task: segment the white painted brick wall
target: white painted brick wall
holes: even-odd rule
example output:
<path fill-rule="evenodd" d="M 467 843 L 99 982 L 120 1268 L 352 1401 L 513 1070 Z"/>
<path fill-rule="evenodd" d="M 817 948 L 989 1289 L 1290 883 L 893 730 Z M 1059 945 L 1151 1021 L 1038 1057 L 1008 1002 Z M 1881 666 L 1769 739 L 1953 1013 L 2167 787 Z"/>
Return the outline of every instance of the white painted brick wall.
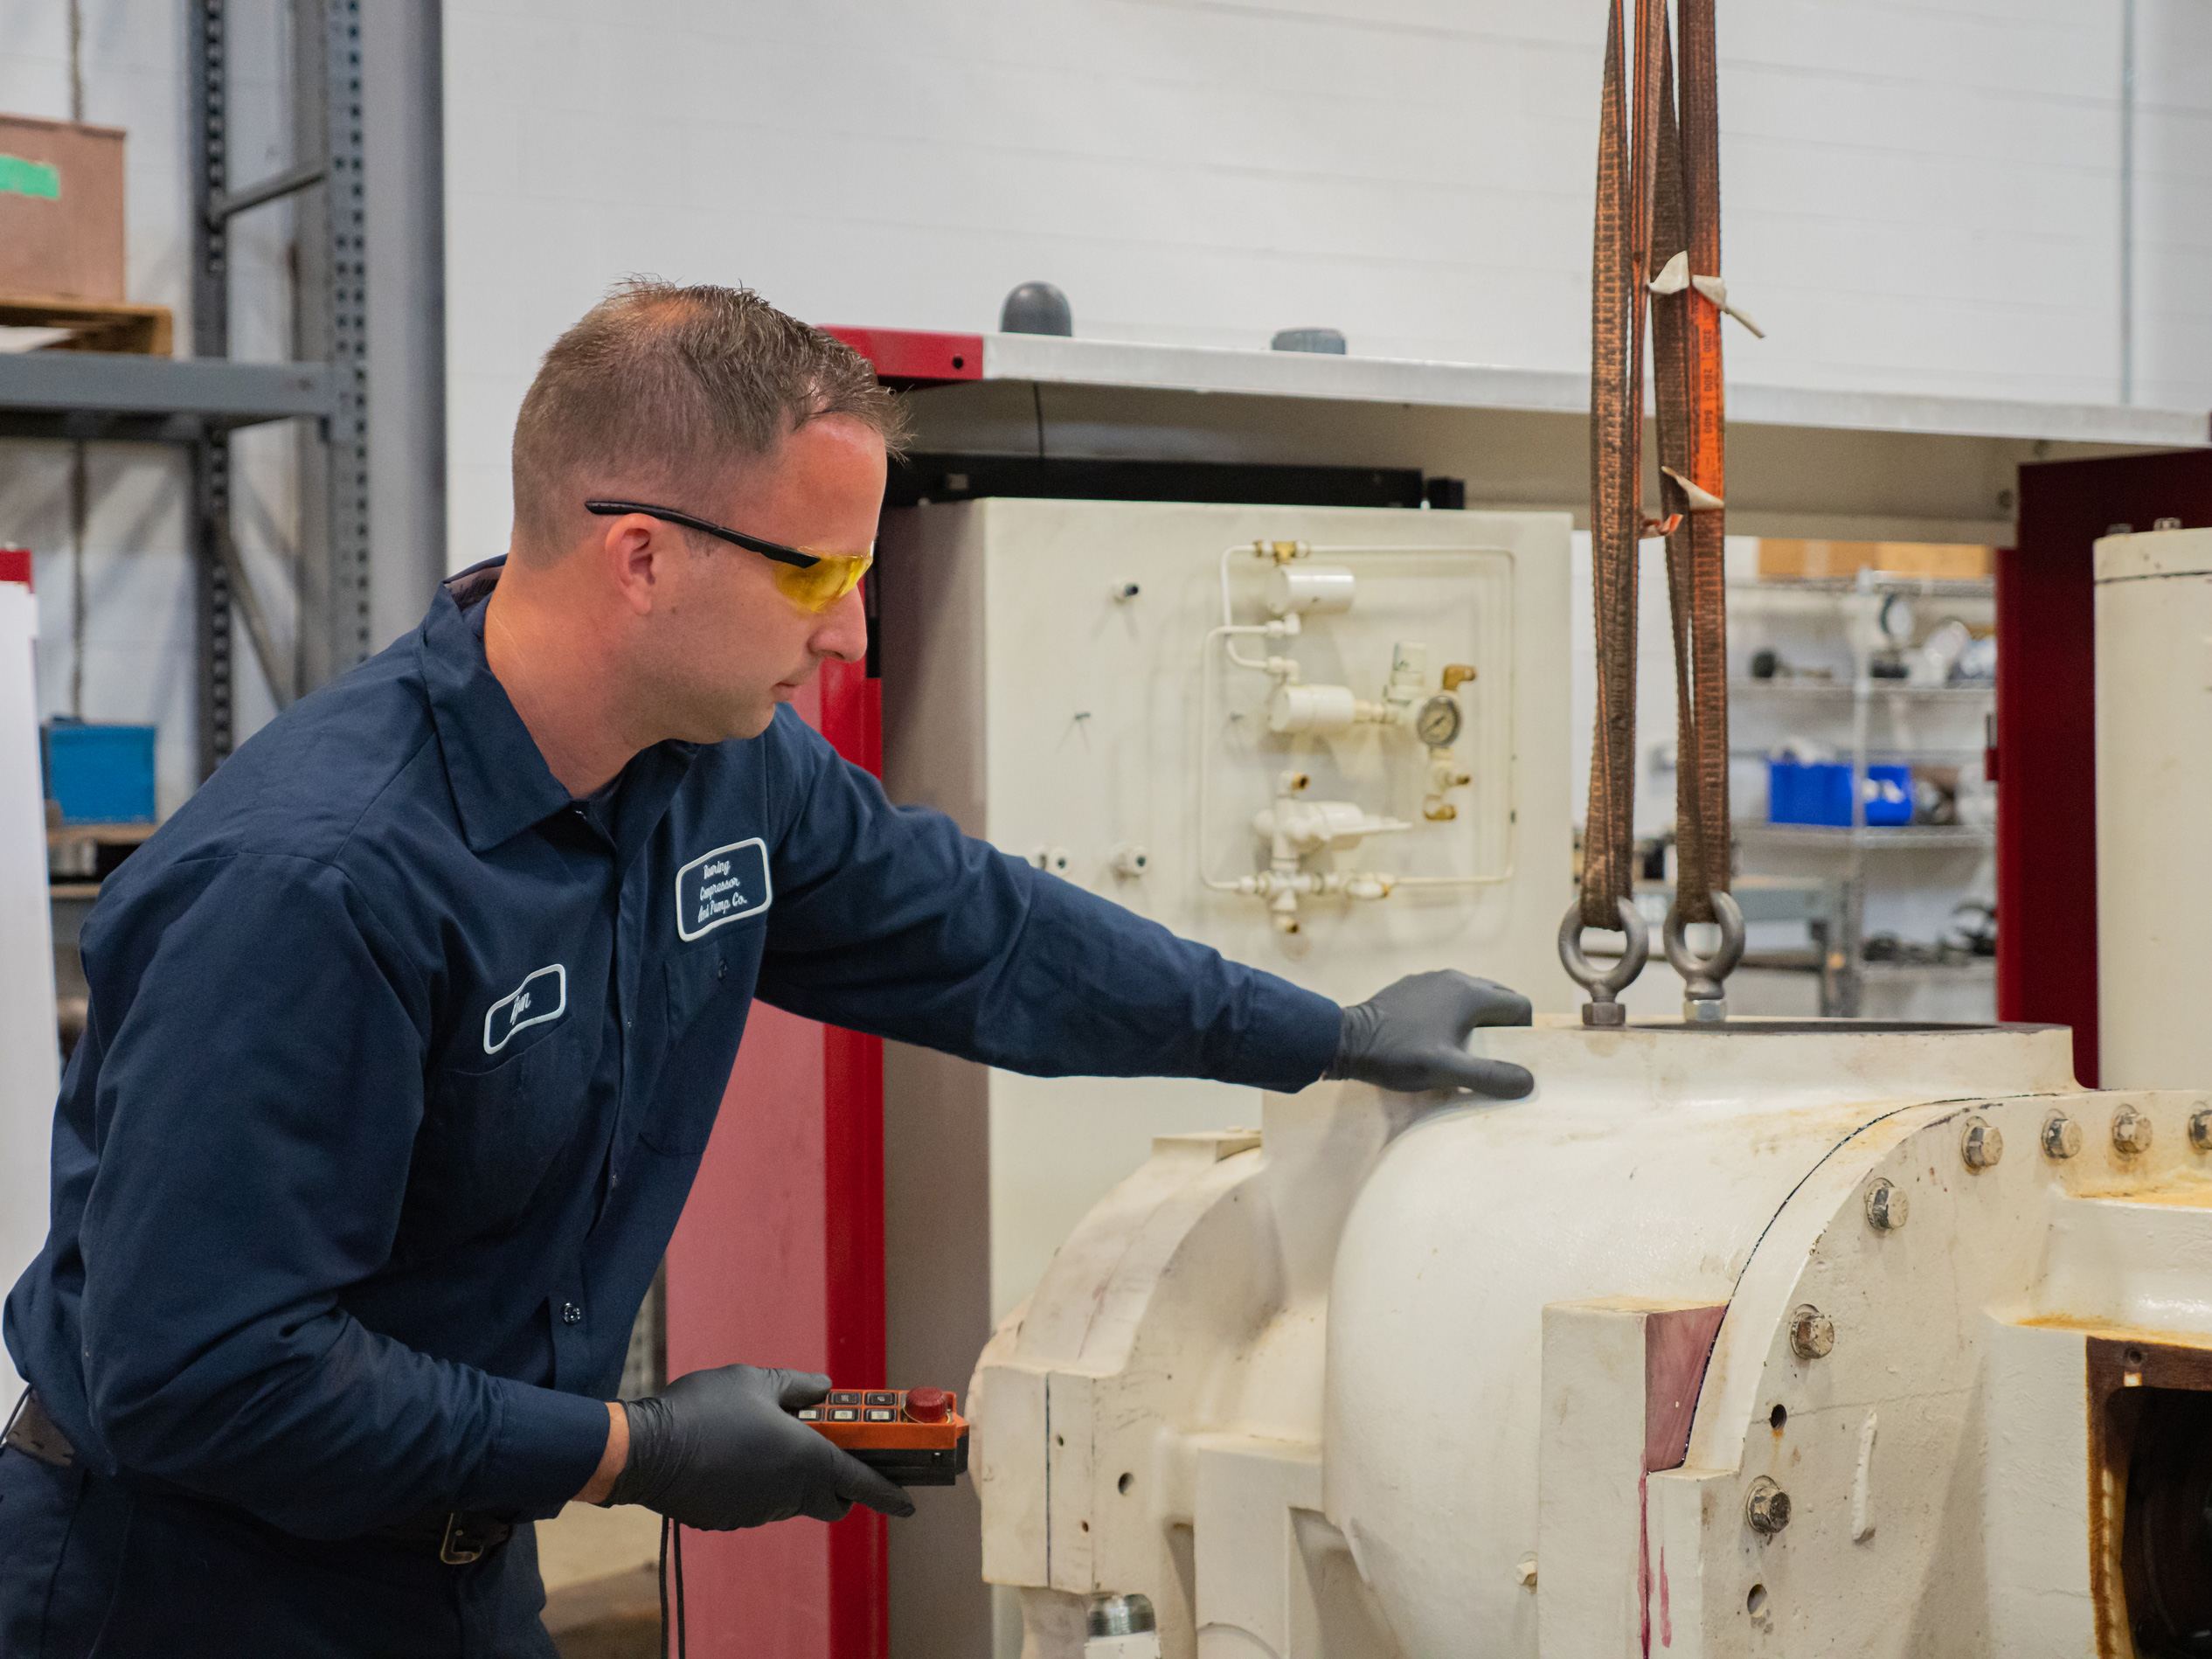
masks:
<path fill-rule="evenodd" d="M 1495 0 L 1030 0 L 1030 3 L 598 4 L 586 0 L 447 0 L 454 559 L 475 559 L 504 544 L 508 427 L 539 351 L 609 283 L 629 271 L 749 284 L 810 320 L 985 330 L 1009 287 L 1039 275 L 1069 290 L 1079 334 L 1255 347 L 1282 326 L 1336 325 L 1357 351 L 1561 369 L 1587 362 L 1587 267 L 1602 3 L 1529 7 Z M 1769 384 L 2105 402 L 2118 394 L 2118 0 L 1968 0 L 1945 5 L 1723 0 L 1720 15 L 1727 263 L 1732 289 L 1772 337 L 1730 339 L 1734 375 Z M 2197 0 L 2141 0 L 2144 74 L 2138 401 L 2212 404 L 2211 216 L 2212 13 Z"/>

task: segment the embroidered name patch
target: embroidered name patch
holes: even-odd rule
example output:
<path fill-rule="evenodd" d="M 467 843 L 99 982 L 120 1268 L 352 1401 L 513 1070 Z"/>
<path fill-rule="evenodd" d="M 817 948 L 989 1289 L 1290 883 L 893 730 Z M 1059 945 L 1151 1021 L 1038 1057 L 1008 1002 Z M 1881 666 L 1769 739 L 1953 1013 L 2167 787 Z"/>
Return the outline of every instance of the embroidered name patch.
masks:
<path fill-rule="evenodd" d="M 756 837 L 718 848 L 683 865 L 676 875 L 676 928 L 681 941 L 690 941 L 725 924 L 749 918 L 768 909 L 773 898 L 765 841 Z"/>
<path fill-rule="evenodd" d="M 565 1011 L 565 966 L 555 963 L 531 972 L 517 989 L 493 1004 L 487 1011 L 482 1047 L 487 1054 L 497 1053 L 519 1030 L 560 1017 Z"/>

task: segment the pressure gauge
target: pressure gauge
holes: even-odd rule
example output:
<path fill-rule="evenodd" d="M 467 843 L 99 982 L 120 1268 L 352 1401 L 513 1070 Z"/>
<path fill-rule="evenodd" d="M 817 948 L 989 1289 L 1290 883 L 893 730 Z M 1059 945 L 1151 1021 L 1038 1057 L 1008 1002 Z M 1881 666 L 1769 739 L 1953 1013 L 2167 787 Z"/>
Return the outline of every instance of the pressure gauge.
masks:
<path fill-rule="evenodd" d="M 1878 612 L 1877 623 L 1882 635 L 1891 647 L 1902 647 L 1910 643 L 1914 632 L 1916 618 L 1912 600 L 1903 593 L 1892 593 L 1884 599 Z"/>
<path fill-rule="evenodd" d="M 1431 696 L 1421 706 L 1415 716 L 1414 729 L 1420 739 L 1430 747 L 1446 747 L 1454 743 L 1463 726 L 1463 711 L 1459 698 L 1447 694 Z"/>

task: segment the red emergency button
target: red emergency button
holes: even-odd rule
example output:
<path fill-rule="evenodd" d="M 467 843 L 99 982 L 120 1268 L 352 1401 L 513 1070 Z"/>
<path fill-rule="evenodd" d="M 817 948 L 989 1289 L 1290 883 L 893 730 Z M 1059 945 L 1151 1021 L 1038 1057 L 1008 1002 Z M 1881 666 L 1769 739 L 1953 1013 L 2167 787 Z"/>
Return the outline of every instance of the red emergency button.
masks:
<path fill-rule="evenodd" d="M 906 1413 L 917 1422 L 937 1422 L 944 1420 L 953 1399 L 947 1391 L 935 1388 L 922 1388 L 910 1391 L 906 1396 Z"/>

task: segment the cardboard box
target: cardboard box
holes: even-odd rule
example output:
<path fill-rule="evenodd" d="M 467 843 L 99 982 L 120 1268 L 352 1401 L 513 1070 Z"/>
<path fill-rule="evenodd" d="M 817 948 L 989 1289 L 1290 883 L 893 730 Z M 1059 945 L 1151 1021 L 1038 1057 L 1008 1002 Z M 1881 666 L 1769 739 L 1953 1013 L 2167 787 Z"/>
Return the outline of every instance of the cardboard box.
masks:
<path fill-rule="evenodd" d="M 0 115 L 0 295 L 113 302 L 125 298 L 124 135 L 122 129 L 11 115 Z"/>
<path fill-rule="evenodd" d="M 1984 580 L 1993 573 L 1992 550 L 1987 545 L 1908 543 L 1760 539 L 1758 572 L 1762 578 L 1792 579 L 1849 578 L 1864 570 L 1945 580 Z"/>

